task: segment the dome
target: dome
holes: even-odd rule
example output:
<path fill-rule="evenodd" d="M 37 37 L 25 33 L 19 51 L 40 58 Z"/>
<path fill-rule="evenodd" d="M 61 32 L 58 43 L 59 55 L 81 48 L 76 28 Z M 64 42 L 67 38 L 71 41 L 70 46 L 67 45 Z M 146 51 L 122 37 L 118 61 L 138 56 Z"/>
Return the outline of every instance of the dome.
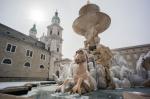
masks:
<path fill-rule="evenodd" d="M 36 25 L 35 23 L 32 28 L 31 27 L 30 31 L 37 32 Z"/>
<path fill-rule="evenodd" d="M 59 24 L 60 22 L 60 18 L 58 16 L 58 12 L 56 10 L 55 15 L 54 17 L 53 15 L 52 22 L 53 23 Z"/>

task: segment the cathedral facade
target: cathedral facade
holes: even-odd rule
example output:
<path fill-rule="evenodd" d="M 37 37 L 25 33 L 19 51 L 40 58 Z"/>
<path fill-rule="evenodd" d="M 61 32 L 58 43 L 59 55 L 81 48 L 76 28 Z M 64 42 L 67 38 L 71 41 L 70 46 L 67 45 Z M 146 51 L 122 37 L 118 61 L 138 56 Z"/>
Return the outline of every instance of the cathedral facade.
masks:
<path fill-rule="evenodd" d="M 59 67 L 61 63 L 60 62 L 62 59 L 62 43 L 63 41 L 62 36 L 62 32 L 63 28 L 60 25 L 60 20 L 58 16 L 58 12 L 56 12 L 51 21 L 51 24 L 47 26 L 47 34 L 40 37 L 40 40 L 36 37 L 37 31 L 35 23 L 32 28 L 29 31 L 29 36 L 15 30 L 2 24 L 0 24 L 0 81 L 21 80 L 47 80 L 47 79 L 51 80 L 53 79 L 52 74 L 58 72 Z"/>

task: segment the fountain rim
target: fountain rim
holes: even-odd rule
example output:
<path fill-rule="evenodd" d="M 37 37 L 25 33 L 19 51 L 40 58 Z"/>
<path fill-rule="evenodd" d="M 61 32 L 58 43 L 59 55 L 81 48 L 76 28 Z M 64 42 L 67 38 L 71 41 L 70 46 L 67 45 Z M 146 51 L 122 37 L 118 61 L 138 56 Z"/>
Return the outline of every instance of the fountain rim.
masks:
<path fill-rule="evenodd" d="M 105 26 L 105 29 L 104 29 L 97 33 L 99 34 L 103 32 L 107 29 L 108 29 L 111 23 L 111 18 L 109 17 L 110 16 L 103 12 L 94 12 L 96 13 L 100 13 L 97 15 L 101 15 L 100 14 L 104 17 L 108 19 L 105 20 L 109 20 L 104 22 L 105 25 L 108 21 L 108 25 Z M 75 21 L 73 23 L 72 27 L 74 31 L 78 34 L 82 36 L 85 36 L 86 31 L 83 32 L 85 33 L 83 33 L 77 29 L 77 25 L 76 27 L 75 22 L 77 22 L 79 19 L 80 18 L 86 15 L 85 13 L 85 15 L 81 15 L 75 19 Z M 80 29 L 81 31 L 81 28 Z"/>
<path fill-rule="evenodd" d="M 94 12 L 100 12 L 100 7 L 98 5 L 90 3 L 91 4 L 87 4 L 80 8 L 79 13 L 79 15 L 82 15 L 83 13 L 83 11 L 87 10 L 88 6 L 91 6 L 95 7 L 96 9 L 94 10 L 98 10 Z M 91 8 L 92 8 L 93 7 L 91 7 Z"/>

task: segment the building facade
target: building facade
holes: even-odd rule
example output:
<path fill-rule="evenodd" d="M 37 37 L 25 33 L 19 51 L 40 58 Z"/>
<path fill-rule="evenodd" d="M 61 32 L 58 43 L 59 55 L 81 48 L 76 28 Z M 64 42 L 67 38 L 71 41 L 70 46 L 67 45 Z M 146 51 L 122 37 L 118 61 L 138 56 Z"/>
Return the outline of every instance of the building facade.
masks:
<path fill-rule="evenodd" d="M 67 72 L 69 70 L 65 70 L 71 67 L 70 66 L 72 62 L 73 61 L 67 58 L 64 58 L 64 59 L 57 61 L 55 61 L 54 65 L 55 63 L 54 67 L 55 65 L 55 69 L 54 72 L 55 70 L 55 75 L 59 77 L 63 75 L 65 75 L 65 79 L 66 78 L 69 76 L 64 74 L 67 74 L 63 72 Z"/>
<path fill-rule="evenodd" d="M 54 70 L 56 66 L 54 66 L 55 61 L 61 60 L 62 58 L 62 27 L 58 24 L 60 24 L 60 20 L 58 16 L 58 12 L 55 12 L 55 14 L 53 18 L 52 17 L 52 21 L 51 25 L 48 25 L 47 29 L 47 34 L 45 37 L 44 35 L 40 38 L 40 42 L 36 36 L 37 32 L 35 23 L 33 26 L 29 31 L 29 36 L 28 36 L 13 29 L 2 24 L 0 24 L 0 81 L 15 80 L 42 80 L 53 79 L 52 74 L 56 72 Z"/>
<path fill-rule="evenodd" d="M 41 41 L 45 44 L 45 48 L 51 53 L 50 63 L 51 67 L 50 73 L 54 73 L 56 74 L 57 69 L 60 65 L 62 63 L 59 63 L 55 64 L 56 61 L 61 61 L 62 59 L 62 41 L 63 43 L 62 35 L 62 31 L 63 29 L 60 25 L 60 20 L 58 16 L 58 12 L 56 10 L 55 15 L 55 17 L 54 15 L 51 21 L 52 24 L 47 26 L 47 34 L 42 36 L 40 39 L 40 41 Z"/>
<path fill-rule="evenodd" d="M 143 44 L 145 45 L 141 45 L 126 47 L 122 48 L 112 49 L 113 54 L 115 54 L 115 52 L 120 52 L 118 53 L 124 57 L 124 60 L 125 58 L 130 68 L 131 69 L 135 70 L 136 68 L 137 62 L 139 58 L 142 54 L 146 55 L 148 52 L 149 50 L 150 52 L 150 44 Z"/>

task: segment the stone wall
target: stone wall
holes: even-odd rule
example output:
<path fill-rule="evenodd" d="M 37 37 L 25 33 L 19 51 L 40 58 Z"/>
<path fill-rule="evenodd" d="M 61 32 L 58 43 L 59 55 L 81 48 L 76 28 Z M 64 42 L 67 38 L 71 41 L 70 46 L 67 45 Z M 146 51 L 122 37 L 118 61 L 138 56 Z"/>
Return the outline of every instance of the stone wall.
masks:
<path fill-rule="evenodd" d="M 131 69 L 135 70 L 137 61 L 139 59 L 140 55 L 145 54 L 149 51 L 150 51 L 150 44 L 146 44 L 144 45 L 140 45 L 127 47 L 121 48 L 112 49 L 113 54 L 115 54 L 115 52 L 119 52 L 127 61 L 129 65 L 130 69 Z"/>
<path fill-rule="evenodd" d="M 25 39 L 27 38 L 25 34 L 24 40 L 17 38 L 19 37 L 12 36 L 8 36 L 10 35 L 14 35 L 14 32 L 18 32 L 12 30 L 12 33 L 8 28 L 9 32 L 8 34 L 9 35 L 5 35 L 7 29 L 4 28 L 0 26 L 0 80 L 5 79 L 5 78 L 9 80 L 9 78 L 13 79 L 20 79 L 24 78 L 28 79 L 32 78 L 41 80 L 45 79 L 45 80 L 50 77 L 52 77 L 51 74 L 50 72 L 49 74 L 50 66 L 50 54 L 47 50 L 43 49 L 42 43 L 38 41 L 34 40 L 32 40 L 32 37 L 30 41 L 35 41 L 35 44 L 32 44 L 34 43 L 23 41 L 28 39 Z M 6 49 L 8 44 L 10 44 L 16 46 L 15 52 L 7 51 L 7 49 Z M 9 59 L 11 60 L 11 64 L 5 64 L 3 63 L 4 59 Z M 33 51 L 32 52 L 32 58 L 31 56 L 27 56 L 27 50 Z M 25 66 L 25 63 L 28 63 L 26 62 L 30 63 L 30 66 Z M 41 56 L 42 55 L 46 58 L 41 58 Z M 39 43 L 36 43 L 37 42 Z"/>

